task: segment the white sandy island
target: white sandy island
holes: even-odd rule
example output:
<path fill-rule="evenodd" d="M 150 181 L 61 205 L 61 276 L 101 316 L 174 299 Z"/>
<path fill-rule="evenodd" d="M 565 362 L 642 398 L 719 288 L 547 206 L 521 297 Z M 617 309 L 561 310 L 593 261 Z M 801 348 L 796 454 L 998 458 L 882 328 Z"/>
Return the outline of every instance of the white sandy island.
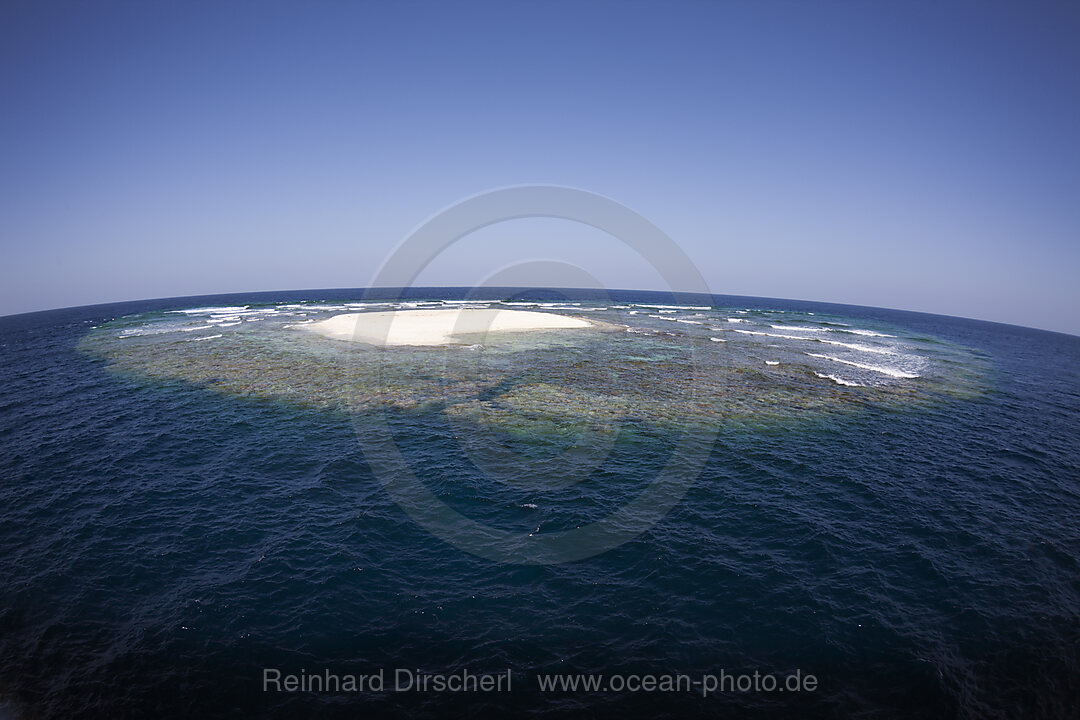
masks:
<path fill-rule="evenodd" d="M 593 323 L 581 318 L 544 312 L 500 309 L 454 308 L 450 309 L 385 311 L 342 314 L 323 321 L 301 326 L 305 330 L 312 331 L 329 338 L 381 345 L 433 346 L 458 342 L 454 337 L 461 335 L 561 329 L 578 329 L 592 327 Z"/>

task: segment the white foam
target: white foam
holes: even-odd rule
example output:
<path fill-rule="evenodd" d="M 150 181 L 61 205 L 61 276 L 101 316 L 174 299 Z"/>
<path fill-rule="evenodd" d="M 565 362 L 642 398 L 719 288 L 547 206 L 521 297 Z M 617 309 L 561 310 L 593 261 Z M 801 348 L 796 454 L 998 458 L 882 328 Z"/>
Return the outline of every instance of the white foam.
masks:
<path fill-rule="evenodd" d="M 732 323 L 748 323 L 749 321 L 744 319 L 738 318 L 727 318 L 727 322 Z"/>
<path fill-rule="evenodd" d="M 780 364 L 779 361 L 771 361 L 767 360 L 763 362 L 769 366 L 776 366 Z"/>
<path fill-rule="evenodd" d="M 214 335 L 199 337 L 191 338 L 187 341 L 197 341 L 208 340 L 223 337 L 223 334 L 216 334 Z"/>
<path fill-rule="evenodd" d="M 319 311 L 339 311 L 351 307 L 347 304 L 336 304 L 332 305 L 322 304 L 296 304 L 294 305 L 288 305 L 280 306 L 286 308 Z"/>
<path fill-rule="evenodd" d="M 208 324 L 194 327 L 184 328 L 180 328 L 180 332 L 188 332 L 207 329 L 213 329 L 214 325 Z"/>
<path fill-rule="evenodd" d="M 820 378 L 829 379 L 840 385 L 854 387 L 864 387 L 864 386 L 854 382 L 846 380 L 835 375 L 819 373 L 815 371 L 815 375 Z"/>
<path fill-rule="evenodd" d="M 249 306 L 243 306 L 208 307 L 169 311 L 168 312 L 189 314 L 213 314 L 232 313 L 246 310 Z"/>
<path fill-rule="evenodd" d="M 655 309 L 659 309 L 678 310 L 683 309 L 704 310 L 708 310 L 712 309 L 711 306 L 699 306 L 677 305 L 669 305 L 649 304 L 633 303 L 632 306 L 635 307 Z"/>
<path fill-rule="evenodd" d="M 676 322 L 699 325 L 703 324 L 702 322 L 693 320 L 685 319 L 676 319 Z"/>
<path fill-rule="evenodd" d="M 440 301 L 409 301 L 389 304 L 389 306 L 395 309 L 434 309 L 443 307 L 443 303 Z M 346 304 L 345 309 L 352 309 L 354 306 Z"/>
<path fill-rule="evenodd" d="M 848 349 L 876 354 L 897 355 L 896 351 L 892 349 L 877 347 L 861 344 L 853 343 L 849 343 L 817 337 L 812 337 L 800 336 L 777 333 L 770 333 L 758 331 L 742 330 L 737 330 L 734 331 L 743 334 L 761 336 L 821 343 L 848 348 Z"/>
<path fill-rule="evenodd" d="M 237 317 L 256 316 L 261 314 L 265 311 L 248 309 L 246 310 L 236 310 L 236 311 L 220 313 L 216 312 L 210 314 L 210 317 L 218 319 L 232 317 Z"/>
<path fill-rule="evenodd" d="M 137 337 L 141 337 L 151 335 L 170 333 L 179 330 L 174 326 L 169 326 L 156 328 L 151 326 L 143 326 L 141 327 L 124 329 L 117 336 L 118 338 Z"/>
<path fill-rule="evenodd" d="M 869 365 L 827 355 L 812 353 L 804 353 L 809 356 L 824 359 L 862 369 L 883 374 L 891 377 L 909 379 L 918 378 L 919 374 L 911 373 L 894 367 Z"/>
<path fill-rule="evenodd" d="M 811 340 L 811 338 L 806 338 L 806 337 L 766 332 L 745 330 L 736 329 L 735 332 L 742 334 L 760 336 L 798 340 Z"/>
<path fill-rule="evenodd" d="M 815 328 L 799 326 L 777 325 L 771 325 L 770 327 L 774 329 L 798 331 L 817 332 L 825 332 L 828 330 L 821 328 Z"/>
<path fill-rule="evenodd" d="M 448 304 L 452 305 L 457 304 L 489 304 L 499 302 L 498 300 L 489 300 L 467 299 L 460 300 L 441 300 L 440 302 L 444 304 Z M 536 303 L 539 305 L 542 303 Z"/>
<path fill-rule="evenodd" d="M 727 340 L 722 338 L 710 337 L 709 339 L 714 342 L 727 342 Z"/>
<path fill-rule="evenodd" d="M 819 338 L 809 338 L 815 341 L 836 346 L 839 346 L 858 351 L 879 354 L 884 354 L 893 355 L 897 354 L 894 350 L 854 343 L 847 343 Z"/>
<path fill-rule="evenodd" d="M 837 332 L 844 332 L 856 334 L 864 336 L 875 337 L 894 337 L 896 336 L 868 330 L 858 329 L 851 328 L 853 329 L 838 330 Z"/>

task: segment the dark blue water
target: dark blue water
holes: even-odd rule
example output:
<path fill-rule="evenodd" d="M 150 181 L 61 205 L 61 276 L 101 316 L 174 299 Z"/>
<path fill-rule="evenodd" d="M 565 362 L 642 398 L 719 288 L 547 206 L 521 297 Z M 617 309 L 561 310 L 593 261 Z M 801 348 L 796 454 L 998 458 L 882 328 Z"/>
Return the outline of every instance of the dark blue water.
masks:
<path fill-rule="evenodd" d="M 903 412 L 870 407 L 796 426 L 721 431 L 703 474 L 679 505 L 650 531 L 626 545 L 582 562 L 547 566 L 510 566 L 479 559 L 435 538 L 396 505 L 367 466 L 352 418 L 278 402 L 239 399 L 178 382 L 136 382 L 75 349 L 90 327 L 124 315 L 193 303 L 168 299 L 0 318 L 0 717 L 52 718 L 517 715 L 792 717 L 1076 717 L 1080 686 L 1080 338 L 1004 325 L 881 310 L 718 296 L 717 304 L 826 312 L 890 323 L 974 349 L 989 358 L 991 382 L 985 394 Z M 545 673 L 718 675 L 722 673 L 814 674 L 817 688 L 799 692 L 540 692 L 536 676 Z M 511 693 L 392 692 L 393 670 L 512 672 Z M 263 692 L 264 668 L 346 674 L 387 673 L 387 690 L 363 693 Z M 205 305 L 290 299 L 348 300 L 355 290 L 198 298 Z M 422 444 L 429 430 L 419 416 L 401 431 Z M 663 302 L 662 294 L 626 293 L 622 299 Z M 483 501 L 472 487 L 462 506 Z M 455 296 L 446 291 L 416 291 L 418 296 Z"/>

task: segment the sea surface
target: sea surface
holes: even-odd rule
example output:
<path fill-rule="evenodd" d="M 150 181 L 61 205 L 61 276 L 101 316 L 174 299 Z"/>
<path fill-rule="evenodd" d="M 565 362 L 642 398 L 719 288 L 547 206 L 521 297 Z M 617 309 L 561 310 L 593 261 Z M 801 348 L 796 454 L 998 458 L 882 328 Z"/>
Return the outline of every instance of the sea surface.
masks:
<path fill-rule="evenodd" d="M 665 293 L 417 289 L 402 297 L 355 289 L 176 298 L 0 317 L 0 718 L 503 717 L 732 717 L 1075 718 L 1080 689 L 1080 338 L 1001 324 L 880 309 L 731 296 L 682 297 Z M 378 348 L 324 339 L 302 327 L 342 312 L 465 305 L 556 312 L 594 319 L 595 329 L 471 337 L 442 348 Z M 448 532 L 401 494 L 386 447 L 369 439 L 383 431 L 428 496 L 493 533 L 491 543 Z M 654 478 L 690 453 L 693 477 L 668 507 L 618 515 L 648 493 Z M 465 673 L 509 677 L 509 691 L 399 690 L 395 680 Z M 594 540 L 542 546 L 611 516 L 633 529 L 607 548 Z M 384 677 L 382 689 L 311 692 L 311 675 Z M 274 672 L 308 679 L 307 691 L 266 688 Z M 540 689 L 555 674 L 578 679 L 579 688 Z M 769 692 L 762 677 L 804 684 Z"/>

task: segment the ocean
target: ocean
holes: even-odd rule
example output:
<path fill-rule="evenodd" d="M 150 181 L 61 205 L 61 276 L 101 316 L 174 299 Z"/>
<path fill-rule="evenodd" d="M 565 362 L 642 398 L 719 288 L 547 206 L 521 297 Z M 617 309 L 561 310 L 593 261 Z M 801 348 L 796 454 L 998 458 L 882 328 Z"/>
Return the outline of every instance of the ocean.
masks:
<path fill-rule="evenodd" d="M 873 308 L 730 296 L 687 298 L 666 293 L 413 288 L 404 300 L 355 289 L 175 298 L 0 317 L 0 718 L 433 717 L 437 716 L 1073 718 L 1080 695 L 1080 338 L 1014 326 Z M 455 307 L 463 300 L 595 318 L 597 332 L 475 338 L 458 346 L 420 349 L 371 348 L 319 338 L 302 326 L 337 313 L 394 307 Z M 655 493 L 655 479 L 677 465 L 688 479 Z"/>

